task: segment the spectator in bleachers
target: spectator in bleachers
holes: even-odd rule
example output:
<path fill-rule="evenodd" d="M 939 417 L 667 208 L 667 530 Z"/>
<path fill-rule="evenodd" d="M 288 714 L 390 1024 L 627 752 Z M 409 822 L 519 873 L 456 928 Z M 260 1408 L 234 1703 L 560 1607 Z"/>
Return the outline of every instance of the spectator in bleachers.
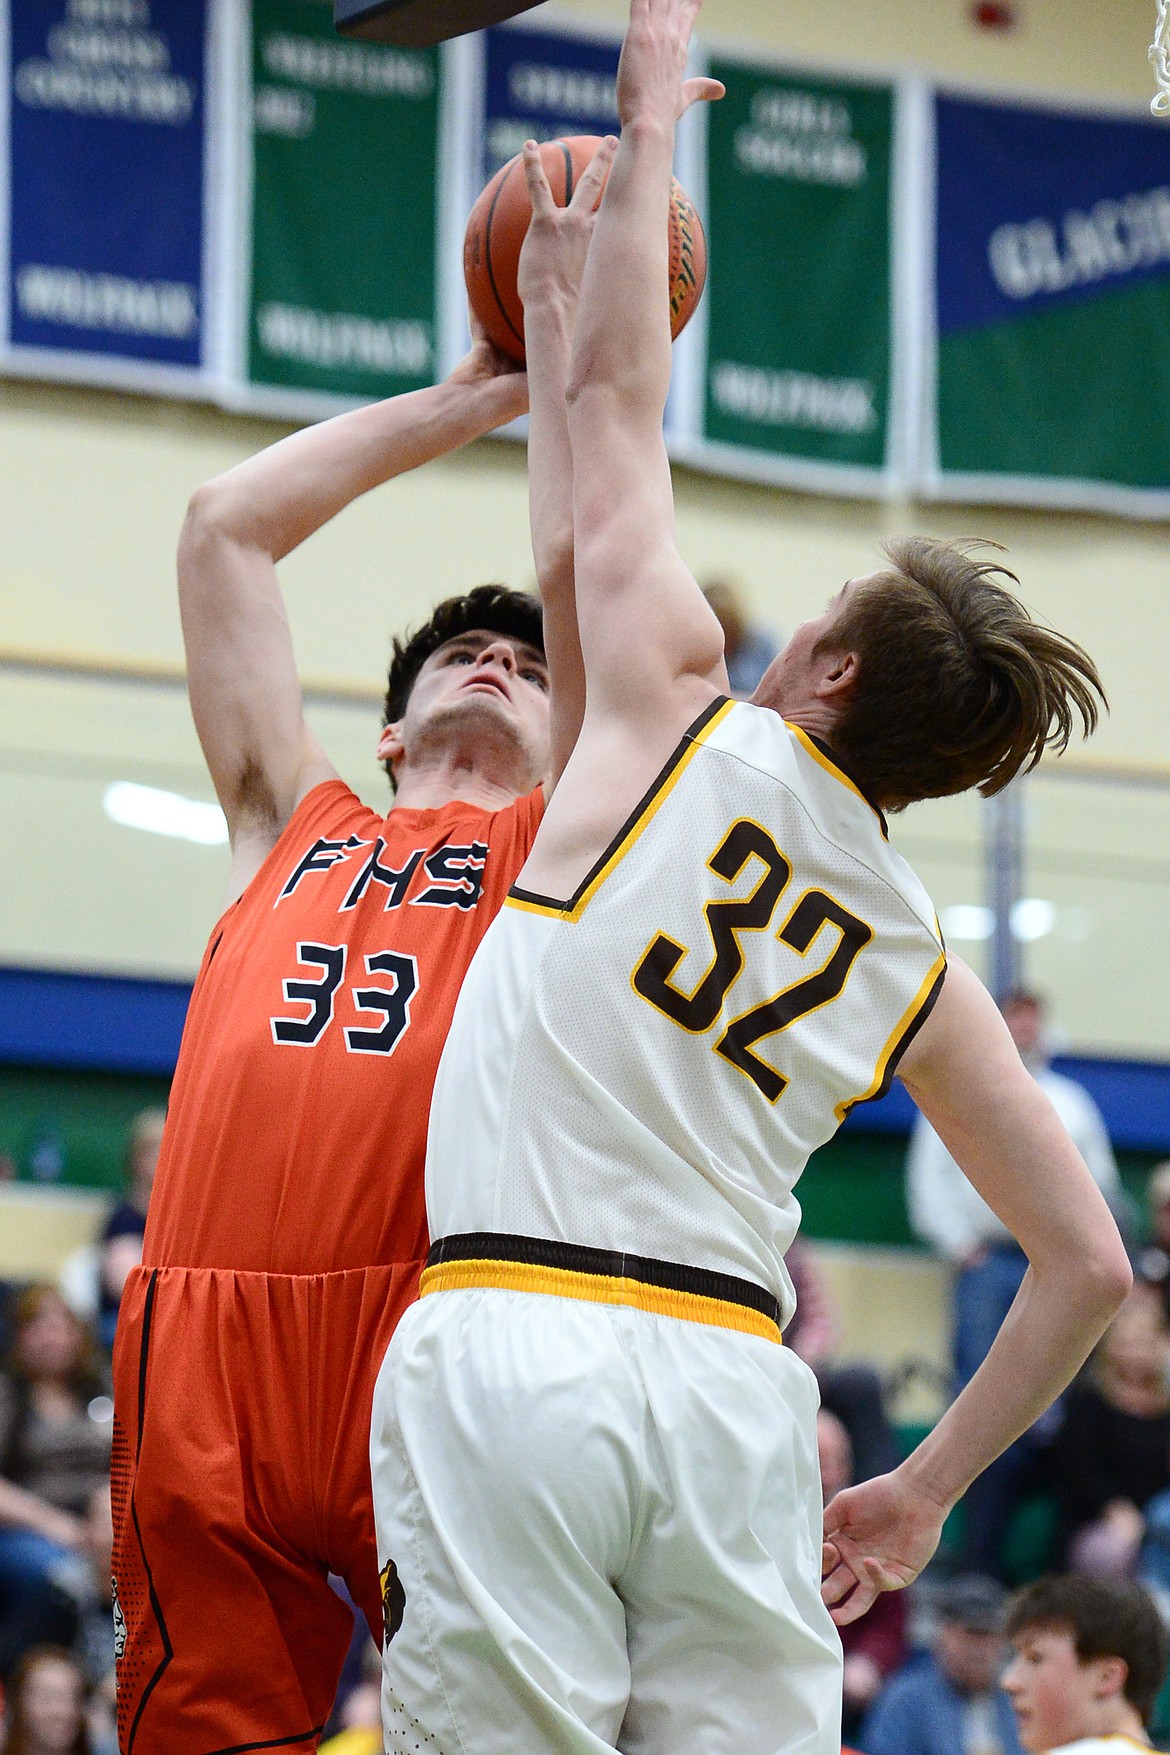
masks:
<path fill-rule="evenodd" d="M 785 1330 L 784 1341 L 817 1375 L 822 1403 L 845 1427 L 851 1449 L 853 1478 L 860 1482 L 894 1469 L 900 1460 L 885 1404 L 882 1380 L 876 1368 L 863 1362 L 840 1363 L 832 1358 L 840 1343 L 840 1321 L 836 1304 L 813 1247 L 798 1238 L 784 1257 L 797 1298 L 796 1312 Z"/>
<path fill-rule="evenodd" d="M 844 1653 L 843 1678 L 843 1734 L 847 1739 L 855 1736 L 865 1715 L 885 1682 L 901 1667 L 906 1657 L 906 1592 L 882 1592 L 865 1615 L 839 1629 Z M 824 1406 L 817 1415 L 817 1438 L 823 1497 L 826 1505 L 836 1494 L 853 1484 L 853 1457 L 848 1433 L 840 1420 Z"/>
<path fill-rule="evenodd" d="M 1156 1291 L 1138 1282 L 1098 1346 L 1088 1373 L 1068 1393 L 1064 1423 L 1054 1449 L 1054 1481 L 1063 1516 L 1067 1564 L 1074 1570 L 1105 1578 L 1133 1578 L 1146 1528 L 1145 1510 L 1156 1495 L 1170 1488 L 1170 1336 Z"/>
<path fill-rule="evenodd" d="M 79 1666 L 67 1651 L 51 1646 L 38 1646 L 24 1655 L 12 1677 L 9 1698 L 8 1735 L 3 1755 L 96 1755 L 89 1736 L 85 1718 L 86 1682 Z"/>
<path fill-rule="evenodd" d="M 127 1152 L 127 1184 L 124 1194 L 107 1217 L 99 1239 L 99 1335 L 103 1346 L 111 1349 L 123 1287 L 132 1269 L 140 1264 L 147 1213 L 166 1119 L 165 1109 L 150 1108 L 139 1113 L 132 1123 Z"/>
<path fill-rule="evenodd" d="M 1022 1591 L 1013 1604 L 1007 1625 L 1016 1654 L 1003 1679 L 1018 1718 L 1021 1740 L 1029 1755 L 1122 1755 L 1126 1749 L 1150 1747 L 1147 1734 L 1166 1671 L 1167 1634 L 1151 1596 L 1134 1584 L 1069 1575 L 1043 1578 Z"/>
<path fill-rule="evenodd" d="M 1028 1260 L 1012 1236 L 971 1185 L 925 1119 L 917 1117 L 907 1160 L 907 1193 L 910 1221 L 915 1234 L 954 1264 L 953 1333 L 954 1389 L 958 1394 L 983 1362 L 1023 1282 Z M 1050 1069 L 1043 1002 L 1036 994 L 1020 991 L 1005 998 L 1001 1010 L 1023 1062 L 1052 1103 L 1124 1231 L 1128 1228 L 1127 1204 L 1104 1122 L 1094 1101 L 1081 1085 Z M 998 1576 L 1001 1564 L 1000 1546 L 1023 1480 L 1040 1445 L 1051 1440 L 1059 1418 L 1053 1415 L 1011 1446 L 975 1483 L 964 1499 L 967 1524 L 965 1562 L 973 1570 Z"/>
<path fill-rule="evenodd" d="M 740 587 L 729 579 L 715 578 L 703 585 L 703 594 L 718 620 L 724 634 L 724 653 L 731 693 L 738 698 L 745 699 L 751 696 L 780 648 L 781 642 L 769 631 L 752 622 Z"/>
<path fill-rule="evenodd" d="M 74 1617 L 61 1601 L 61 1589 L 74 1589 L 84 1573 L 85 1515 L 91 1494 L 108 1476 L 113 1410 L 91 1334 L 53 1286 L 34 1286 L 16 1300 L 12 1343 L 6 1369 L 0 1377 L 0 1674 L 30 1644 L 48 1637 L 67 1641 Z"/>
<path fill-rule="evenodd" d="M 96 1688 L 112 1680 L 115 1663 L 115 1636 L 112 1579 L 113 1529 L 110 1488 L 108 1479 L 91 1491 L 83 1521 L 86 1576 L 77 1596 L 77 1622 L 72 1644 L 73 1654 L 81 1664 L 91 1685 Z"/>
<path fill-rule="evenodd" d="M 951 1581 L 939 1595 L 937 1628 L 929 1653 L 911 1662 L 884 1687 L 864 1722 L 859 1745 L 869 1755 L 1021 1755 L 1011 1704 L 998 1681 L 1007 1651 L 1002 1629 L 1007 1594 L 995 1580 L 967 1574 Z"/>
<path fill-rule="evenodd" d="M 1149 1230 L 1149 1245 L 1142 1253 L 1140 1261 L 1141 1273 L 1146 1280 L 1157 1286 L 1168 1321 L 1170 1321 L 1170 1159 L 1153 1166 L 1146 1189 L 1146 1201 Z"/>

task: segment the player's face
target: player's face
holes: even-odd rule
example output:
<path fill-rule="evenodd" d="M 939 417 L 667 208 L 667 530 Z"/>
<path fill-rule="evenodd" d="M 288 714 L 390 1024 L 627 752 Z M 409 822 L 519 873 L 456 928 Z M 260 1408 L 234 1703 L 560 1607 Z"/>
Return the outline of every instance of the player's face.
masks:
<path fill-rule="evenodd" d="M 798 625 L 786 645 L 769 667 L 752 698 L 756 702 L 773 708 L 785 716 L 791 716 L 819 698 L 826 677 L 831 675 L 839 655 L 834 649 L 832 640 L 833 626 L 850 596 L 859 586 L 880 575 L 874 574 L 850 580 L 832 597 L 821 615 Z"/>
<path fill-rule="evenodd" d="M 1022 1747 L 1030 1753 L 1055 1749 L 1095 1733 L 1101 1697 L 1103 1659 L 1082 1664 L 1077 1658 L 1072 1632 L 1054 1628 L 1026 1629 L 1014 1639 L 1014 1656 L 1002 1679 L 1016 1715 Z"/>
<path fill-rule="evenodd" d="M 547 664 L 539 650 L 518 640 L 483 630 L 472 630 L 445 643 L 429 656 L 417 675 L 401 725 L 396 729 L 401 746 L 409 755 L 469 734 L 487 751 L 511 746 L 526 773 L 531 771 L 533 783 L 547 771 L 549 736 L 549 680 Z"/>

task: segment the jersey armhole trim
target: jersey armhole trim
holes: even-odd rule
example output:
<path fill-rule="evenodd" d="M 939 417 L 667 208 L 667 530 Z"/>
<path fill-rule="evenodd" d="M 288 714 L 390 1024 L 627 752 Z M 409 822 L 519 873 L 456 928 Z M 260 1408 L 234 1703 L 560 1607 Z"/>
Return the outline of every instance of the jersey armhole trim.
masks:
<path fill-rule="evenodd" d="M 687 730 L 648 790 L 567 901 L 552 899 L 513 885 L 505 900 L 505 906 L 575 922 L 602 884 L 640 835 L 670 792 L 694 755 L 737 703 L 723 696 L 716 696 Z"/>
<path fill-rule="evenodd" d="M 946 953 L 940 950 L 940 955 L 932 965 L 921 987 L 889 1038 L 879 1058 L 872 1083 L 863 1093 L 836 1106 L 837 1121 L 843 1122 L 858 1104 L 882 1098 L 888 1092 L 899 1063 L 914 1037 L 926 1021 L 941 991 L 946 971 Z"/>

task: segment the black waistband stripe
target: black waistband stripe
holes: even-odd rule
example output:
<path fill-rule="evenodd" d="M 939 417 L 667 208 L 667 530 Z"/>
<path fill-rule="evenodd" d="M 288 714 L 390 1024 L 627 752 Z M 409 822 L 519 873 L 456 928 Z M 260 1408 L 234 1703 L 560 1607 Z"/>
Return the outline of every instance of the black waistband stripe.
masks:
<path fill-rule="evenodd" d="M 623 1278 L 689 1295 L 732 1303 L 755 1310 L 781 1327 L 782 1313 L 778 1300 L 765 1288 L 726 1273 L 619 1252 L 544 1239 L 498 1233 L 474 1233 L 449 1236 L 435 1241 L 427 1257 L 428 1269 L 449 1262 L 490 1260 L 613 1278 Z"/>

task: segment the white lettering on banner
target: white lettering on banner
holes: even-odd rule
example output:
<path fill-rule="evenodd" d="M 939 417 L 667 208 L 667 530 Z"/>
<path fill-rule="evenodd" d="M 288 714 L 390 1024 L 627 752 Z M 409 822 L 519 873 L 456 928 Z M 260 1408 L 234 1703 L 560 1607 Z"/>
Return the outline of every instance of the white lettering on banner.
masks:
<path fill-rule="evenodd" d="M 421 321 L 379 321 L 355 315 L 335 314 L 271 303 L 258 307 L 257 320 L 261 343 L 269 354 L 324 368 L 347 368 L 413 376 L 423 375 L 431 366 L 432 348 L 429 326 Z"/>
<path fill-rule="evenodd" d="M 275 32 L 262 40 L 262 54 L 265 68 L 272 77 L 292 80 L 317 88 L 347 91 L 378 97 L 426 98 L 434 89 L 434 74 L 430 62 L 422 55 L 346 42 L 332 42 Z"/>
<path fill-rule="evenodd" d="M 535 122 L 531 119 L 516 121 L 497 119 L 488 124 L 485 135 L 485 141 L 489 163 L 500 166 L 521 152 L 526 141 L 531 138 L 539 141 L 551 137 L 550 125 L 547 121 Z"/>
<path fill-rule="evenodd" d="M 150 21 L 149 0 L 71 0 L 68 9 L 69 18 L 82 22 L 105 25 L 148 26 Z"/>
<path fill-rule="evenodd" d="M 1103 199 L 1087 211 L 1069 209 L 1058 223 L 1042 218 L 999 226 L 988 239 L 988 254 L 992 273 L 1002 294 L 1017 301 L 1126 274 L 1134 269 L 1170 262 L 1170 185 L 1146 191 L 1132 193 L 1119 200 Z"/>
<path fill-rule="evenodd" d="M 253 100 L 254 127 L 257 132 L 302 140 L 312 134 L 316 120 L 316 100 L 311 92 L 288 87 L 260 86 L 255 89 Z"/>
<path fill-rule="evenodd" d="M 721 412 L 763 425 L 800 427 L 829 432 L 858 434 L 873 429 L 877 419 L 873 386 L 866 380 L 825 378 L 806 373 L 788 371 L 780 372 L 728 362 L 719 362 L 712 369 L 712 396 Z"/>
<path fill-rule="evenodd" d="M 617 121 L 616 78 L 586 71 L 518 62 L 510 69 L 508 78 L 509 94 L 516 106 L 564 115 L 607 116 Z"/>
<path fill-rule="evenodd" d="M 69 325 L 78 328 L 169 339 L 186 339 L 198 332 L 198 288 L 184 283 L 137 281 L 106 274 L 93 274 L 41 265 L 23 265 L 15 273 L 16 301 L 21 315 L 27 320 Z"/>
<path fill-rule="evenodd" d="M 766 175 L 785 180 L 854 188 L 866 180 L 868 160 L 865 146 L 853 137 L 851 112 L 845 99 L 783 88 L 764 88 L 754 94 L 751 106 L 751 123 L 736 131 L 735 152 L 740 168 L 752 174 Z"/>
<path fill-rule="evenodd" d="M 183 127 L 193 115 L 196 98 L 195 83 L 170 72 L 171 56 L 164 34 L 150 29 L 150 9 L 147 0 L 69 0 L 66 19 L 51 26 L 46 37 L 46 57 L 29 58 L 15 66 L 12 85 L 18 102 L 30 108 Z"/>

